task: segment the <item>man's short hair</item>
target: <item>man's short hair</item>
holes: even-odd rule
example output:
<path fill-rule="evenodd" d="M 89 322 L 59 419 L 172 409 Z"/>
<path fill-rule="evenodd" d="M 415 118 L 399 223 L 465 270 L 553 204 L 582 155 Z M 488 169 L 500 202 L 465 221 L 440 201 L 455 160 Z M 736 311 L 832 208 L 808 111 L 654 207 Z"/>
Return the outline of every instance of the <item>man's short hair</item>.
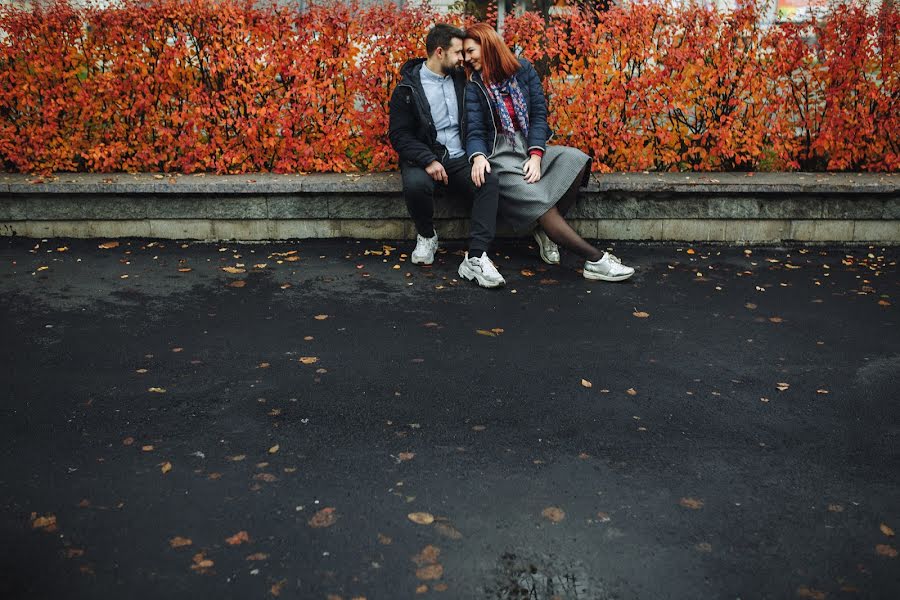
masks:
<path fill-rule="evenodd" d="M 461 40 L 465 38 L 465 33 L 460 29 L 451 25 L 441 23 L 435 25 L 428 33 L 426 39 L 426 50 L 429 57 L 439 48 L 446 50 L 450 47 L 453 38 L 457 38 Z"/>

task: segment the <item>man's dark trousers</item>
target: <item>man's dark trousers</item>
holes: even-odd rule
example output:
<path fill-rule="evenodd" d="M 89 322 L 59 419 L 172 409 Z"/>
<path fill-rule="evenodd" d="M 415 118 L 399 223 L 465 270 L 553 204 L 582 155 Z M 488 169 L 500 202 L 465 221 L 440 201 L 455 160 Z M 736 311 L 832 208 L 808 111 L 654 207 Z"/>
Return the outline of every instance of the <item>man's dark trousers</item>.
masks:
<path fill-rule="evenodd" d="M 471 180 L 471 166 L 466 157 L 462 156 L 457 158 L 441 161 L 448 175 L 448 191 L 450 195 L 472 200 L 469 253 L 473 256 L 481 256 L 482 252 L 487 252 L 495 236 L 499 194 L 498 179 L 494 173 L 485 173 L 485 183 L 478 189 Z M 404 196 L 409 212 L 415 223 L 419 235 L 430 237 L 435 235 L 433 224 L 434 202 L 434 192 L 437 185 L 443 186 L 443 182 L 436 182 L 427 174 L 424 168 L 405 165 L 401 167 Z"/>

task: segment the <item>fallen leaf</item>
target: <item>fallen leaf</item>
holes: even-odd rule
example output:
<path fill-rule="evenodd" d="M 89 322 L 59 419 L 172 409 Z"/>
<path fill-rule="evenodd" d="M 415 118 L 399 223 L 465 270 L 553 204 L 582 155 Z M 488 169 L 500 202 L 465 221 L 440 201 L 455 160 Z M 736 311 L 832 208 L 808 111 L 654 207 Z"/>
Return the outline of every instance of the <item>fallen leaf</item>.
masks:
<path fill-rule="evenodd" d="M 488 330 L 478 329 L 476 331 L 477 334 L 486 336 L 491 337 L 495 337 L 498 335 L 492 331 Z"/>
<path fill-rule="evenodd" d="M 179 536 L 177 536 L 169 540 L 170 547 L 174 548 L 178 548 L 192 545 L 192 541 L 191 539 Z"/>
<path fill-rule="evenodd" d="M 440 579 L 443 574 L 443 567 L 439 564 L 434 564 L 432 565 L 425 566 L 416 570 L 416 577 L 421 580 L 426 581 L 430 581 Z"/>
<path fill-rule="evenodd" d="M 317 363 L 319 360 L 319 358 L 314 356 L 303 356 L 298 359 L 299 362 L 306 365 L 313 364 Z"/>
<path fill-rule="evenodd" d="M 633 316 L 639 318 L 647 318 L 649 317 L 649 313 L 642 311 L 635 311 L 637 312 L 633 312 Z"/>
<path fill-rule="evenodd" d="M 748 309 L 753 310 L 757 308 L 757 305 L 753 303 L 746 303 L 745 306 Z"/>
<path fill-rule="evenodd" d="M 84 554 L 84 550 L 75 548 L 68 548 L 65 552 L 65 556 L 70 559 L 82 557 Z"/>
<path fill-rule="evenodd" d="M 544 509 L 541 514 L 545 518 L 549 520 L 554 523 L 558 523 L 565 519 L 565 512 L 560 508 L 551 506 Z"/>
<path fill-rule="evenodd" d="M 780 391 L 786 391 L 790 386 L 788 383 L 780 382 L 776 384 L 776 388 Z"/>
<path fill-rule="evenodd" d="M 98 248 L 103 249 L 111 249 L 115 248 L 119 246 L 119 242 L 117 241 L 109 241 L 103 243 L 98 246 Z"/>
<path fill-rule="evenodd" d="M 542 285 L 553 285 L 558 284 L 558 280 L 557 280 L 550 278 L 545 278 L 540 280 L 539 279 L 539 284 Z"/>
<path fill-rule="evenodd" d="M 499 335 L 503 333 L 504 333 L 505 330 L 502 328 L 492 328 L 491 331 L 496 334 Z"/>
<path fill-rule="evenodd" d="M 448 590 L 449 589 L 447 584 L 443 583 L 438 583 L 433 586 L 434 591 L 439 592 L 443 592 Z"/>
<path fill-rule="evenodd" d="M 124 438 L 122 442 L 123 445 L 128 446 L 132 445 L 135 441 L 133 437 L 129 436 L 129 437 Z"/>
<path fill-rule="evenodd" d="M 259 264 L 254 264 L 254 268 L 261 269 L 263 269 L 267 267 L 267 263 L 257 263 Z"/>
<path fill-rule="evenodd" d="M 388 536 L 378 533 L 378 541 L 383 545 L 390 545 L 392 542 L 392 538 Z"/>
<path fill-rule="evenodd" d="M 277 476 L 270 473 L 258 473 L 253 476 L 253 480 L 263 481 L 269 483 L 277 481 Z"/>
<path fill-rule="evenodd" d="M 242 280 L 235 280 L 226 285 L 230 287 L 237 288 L 241 288 L 245 287 L 246 283 L 246 281 Z"/>
<path fill-rule="evenodd" d="M 141 450 L 147 452 L 155 450 L 153 445 L 145 445 L 143 446 L 142 446 Z"/>
<path fill-rule="evenodd" d="M 278 452 L 280 448 L 280 444 L 276 444 L 274 445 L 268 449 L 268 453 L 270 454 L 274 454 Z"/>
<path fill-rule="evenodd" d="M 609 514 L 601 511 L 602 512 L 598 512 L 596 516 L 598 521 L 602 523 L 610 522 L 611 518 Z"/>
<path fill-rule="evenodd" d="M 279 597 L 284 587 L 287 583 L 287 579 L 282 579 L 272 585 L 269 590 L 272 596 Z"/>
<path fill-rule="evenodd" d="M 415 453 L 409 452 L 402 452 L 398 454 L 398 456 L 399 460 L 403 461 L 407 461 L 411 460 L 415 457 Z"/>
<path fill-rule="evenodd" d="M 233 546 L 239 545 L 243 543 L 249 543 L 250 539 L 247 531 L 242 530 L 229 537 L 225 540 L 228 545 Z"/>
<path fill-rule="evenodd" d="M 688 254 L 691 255 L 695 254 L 695 250 L 691 248 L 690 248 L 686 250 L 687 255 Z"/>
<path fill-rule="evenodd" d="M 894 537 L 896 535 L 895 534 L 894 530 L 887 525 L 881 522 L 880 527 L 880 531 L 886 536 L 890 537 Z"/>
<path fill-rule="evenodd" d="M 877 554 L 891 558 L 896 558 L 898 555 L 898 551 L 890 545 L 882 544 L 878 544 L 875 549 Z"/>
<path fill-rule="evenodd" d="M 257 368 L 265 369 L 270 367 L 270 363 L 266 362 L 263 362 L 259 364 Z"/>
<path fill-rule="evenodd" d="M 480 425 L 476 425 L 472 427 L 472 429 L 473 431 L 478 432 L 484 431 L 486 428 L 486 426 Z"/>
<path fill-rule="evenodd" d="M 885 300 L 879 300 L 878 303 L 881 306 L 886 306 L 884 307 L 891 306 L 891 304 L 889 301 Z"/>
<path fill-rule="evenodd" d="M 246 561 L 262 561 L 268 559 L 268 554 L 259 552 L 246 556 Z"/>
<path fill-rule="evenodd" d="M 712 551 L 712 547 L 710 543 L 706 542 L 700 542 L 702 543 L 698 543 L 695 547 L 698 551 L 703 552 L 710 552 Z"/>
<path fill-rule="evenodd" d="M 704 502 L 701 500 L 690 497 L 684 497 L 679 500 L 679 504 L 683 507 L 694 510 L 698 510 L 703 508 Z"/>
<path fill-rule="evenodd" d="M 148 387 L 148 392 L 157 393 L 166 393 L 166 389 L 165 388 L 157 387 L 150 387 L 149 389 Z"/>
<path fill-rule="evenodd" d="M 783 319 L 779 317 L 770 317 L 768 320 L 773 323 L 782 323 L 783 321 Z"/>
<path fill-rule="evenodd" d="M 222 270 L 228 273 L 234 274 L 245 273 L 246 273 L 246 269 L 240 268 L 228 266 L 229 267 L 222 267 Z"/>
<path fill-rule="evenodd" d="M 520 272 L 522 276 L 527 277 L 533 277 L 535 274 L 535 272 L 529 269 L 522 269 Z"/>
<path fill-rule="evenodd" d="M 55 532 L 57 529 L 57 520 L 55 515 L 51 514 L 38 517 L 36 513 L 31 513 L 31 524 L 33 529 L 39 529 L 49 533 Z"/>
<path fill-rule="evenodd" d="M 816 390 L 817 394 L 821 394 L 826 395 L 824 394 L 829 394 L 829 391 L 825 389 L 818 389 Z"/>
<path fill-rule="evenodd" d="M 462 539 L 463 535 L 455 528 L 451 525 L 447 523 L 439 522 L 434 522 L 434 529 L 441 535 L 445 537 L 450 539 L 457 540 Z"/>
<path fill-rule="evenodd" d="M 411 559 L 417 566 L 421 566 L 431 564 L 436 564 L 441 551 L 438 547 L 429 544 L 419 553 L 413 556 Z"/>
<path fill-rule="evenodd" d="M 165 474 L 171 471 L 172 469 L 172 465 L 170 462 L 166 461 L 166 462 L 160 464 L 160 469 L 163 474 Z"/>
<path fill-rule="evenodd" d="M 423 327 L 430 328 L 434 328 L 439 327 L 439 324 L 435 322 L 427 322 L 423 324 Z"/>
<path fill-rule="evenodd" d="M 417 587 L 415 591 L 416 594 L 423 594 L 427 592 L 428 590 L 428 586 L 423 584 L 418 586 Z"/>
<path fill-rule="evenodd" d="M 145 368 L 139 368 L 141 369 L 137 369 L 135 372 L 139 374 L 145 374 L 149 371 Z"/>
<path fill-rule="evenodd" d="M 637 395 L 637 391 L 633 388 L 629 388 L 626 392 L 628 395 L 633 396 Z"/>
<path fill-rule="evenodd" d="M 822 591 L 812 588 L 805 586 L 799 586 L 795 594 L 800 598 L 807 598 L 813 600 L 825 600 L 826 594 Z"/>
<path fill-rule="evenodd" d="M 325 320 L 329 318 L 329 315 L 325 314 L 321 314 L 314 316 L 314 319 L 317 320 Z"/>
<path fill-rule="evenodd" d="M 592 383 L 591 382 L 587 380 L 582 378 L 581 381 L 581 385 L 586 388 L 590 388 L 592 387 Z"/>
<path fill-rule="evenodd" d="M 178 272 L 184 273 L 191 272 L 192 270 L 192 268 L 180 268 L 179 267 Z"/>
<path fill-rule="evenodd" d="M 326 507 L 315 513 L 308 521 L 308 526 L 315 528 L 323 528 L 333 526 L 337 519 L 335 508 L 331 507 Z"/>
<path fill-rule="evenodd" d="M 228 460 L 233 462 L 237 462 L 245 460 L 246 456 L 247 455 L 240 454 L 242 455 L 236 455 L 227 457 Z"/>
<path fill-rule="evenodd" d="M 202 572 L 214 566 L 214 561 L 206 558 L 203 552 L 199 552 L 192 557 L 194 563 L 191 567 L 192 570 L 198 571 Z"/>
<path fill-rule="evenodd" d="M 432 514 L 425 512 L 414 512 L 407 515 L 409 520 L 415 523 L 422 525 L 431 525 L 434 521 L 434 517 Z"/>
<path fill-rule="evenodd" d="M 839 513 L 844 512 L 845 508 L 843 505 L 839 504 L 829 504 L 827 508 L 828 511 L 831 512 Z"/>

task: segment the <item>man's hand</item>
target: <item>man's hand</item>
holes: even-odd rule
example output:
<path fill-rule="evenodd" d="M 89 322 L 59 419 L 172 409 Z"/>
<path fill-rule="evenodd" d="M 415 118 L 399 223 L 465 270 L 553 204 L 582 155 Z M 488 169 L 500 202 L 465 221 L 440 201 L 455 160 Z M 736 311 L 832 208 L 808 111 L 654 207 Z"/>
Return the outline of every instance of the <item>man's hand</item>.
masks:
<path fill-rule="evenodd" d="M 535 183 L 541 179 L 541 156 L 537 155 L 531 155 L 529 159 L 525 163 L 523 169 L 524 173 L 524 177 L 527 183 Z"/>
<path fill-rule="evenodd" d="M 484 155 L 479 155 L 474 158 L 471 173 L 472 180 L 475 186 L 479 188 L 485 183 L 485 173 L 491 173 L 491 168 L 489 162 Z"/>
<path fill-rule="evenodd" d="M 436 182 L 443 182 L 445 185 L 448 184 L 448 175 L 443 165 L 439 161 L 435 160 L 430 163 L 425 169 L 426 173 Z"/>

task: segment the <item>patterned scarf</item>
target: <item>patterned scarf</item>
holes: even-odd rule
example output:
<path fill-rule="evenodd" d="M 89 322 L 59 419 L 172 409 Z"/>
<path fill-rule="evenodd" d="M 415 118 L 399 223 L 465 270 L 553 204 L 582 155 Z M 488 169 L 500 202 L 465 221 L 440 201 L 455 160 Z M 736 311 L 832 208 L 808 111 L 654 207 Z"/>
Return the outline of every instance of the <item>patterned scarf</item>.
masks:
<path fill-rule="evenodd" d="M 527 139 L 529 126 L 528 111 L 524 96 L 515 77 L 513 76 L 499 84 L 493 83 L 488 86 L 491 94 L 496 104 L 503 132 L 508 139 L 512 139 L 515 134 L 515 128 L 503 97 L 504 92 L 511 97 L 516 119 L 521 130 Z"/>

